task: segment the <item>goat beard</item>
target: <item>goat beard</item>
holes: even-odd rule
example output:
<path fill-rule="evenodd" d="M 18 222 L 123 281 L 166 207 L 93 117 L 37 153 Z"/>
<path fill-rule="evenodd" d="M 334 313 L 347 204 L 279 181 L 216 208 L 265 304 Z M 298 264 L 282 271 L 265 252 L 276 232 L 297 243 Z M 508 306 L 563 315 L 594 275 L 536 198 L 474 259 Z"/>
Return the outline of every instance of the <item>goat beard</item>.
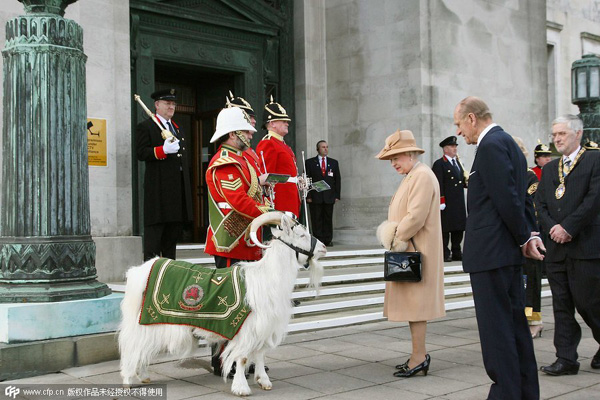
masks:
<path fill-rule="evenodd" d="M 322 266 L 319 261 L 312 259 L 309 262 L 309 283 L 308 287 L 316 289 L 316 294 L 318 297 L 322 278 L 324 274 L 324 270 Z"/>

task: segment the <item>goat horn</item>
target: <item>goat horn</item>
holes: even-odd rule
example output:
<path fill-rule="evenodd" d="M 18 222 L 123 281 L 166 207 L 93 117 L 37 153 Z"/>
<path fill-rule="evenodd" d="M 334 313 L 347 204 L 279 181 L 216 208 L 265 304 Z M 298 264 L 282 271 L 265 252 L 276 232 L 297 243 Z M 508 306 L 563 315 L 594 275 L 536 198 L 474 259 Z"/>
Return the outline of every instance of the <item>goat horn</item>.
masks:
<path fill-rule="evenodd" d="M 278 211 L 272 211 L 264 214 L 258 217 L 253 220 L 250 226 L 250 236 L 254 244 L 259 247 L 265 249 L 269 248 L 270 246 L 265 245 L 260 242 L 257 237 L 257 230 L 262 226 L 268 223 L 271 223 L 279 225 L 280 224 L 283 213 Z"/>

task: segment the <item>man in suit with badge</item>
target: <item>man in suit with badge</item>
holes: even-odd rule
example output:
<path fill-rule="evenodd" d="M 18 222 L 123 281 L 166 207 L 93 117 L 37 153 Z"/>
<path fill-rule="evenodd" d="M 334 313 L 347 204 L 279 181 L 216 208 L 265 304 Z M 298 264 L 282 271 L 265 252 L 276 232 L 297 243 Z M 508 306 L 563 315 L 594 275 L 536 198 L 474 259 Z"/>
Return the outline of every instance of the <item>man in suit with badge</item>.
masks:
<path fill-rule="evenodd" d="M 138 124 L 136 130 L 136 144 L 137 160 L 145 162 L 144 191 L 144 261 L 159 256 L 176 259 L 176 245 L 182 233 L 184 224 L 190 221 L 192 217 L 191 190 L 188 159 L 188 154 L 186 150 L 184 133 L 172 119 L 176 108 L 176 89 L 166 89 L 152 93 L 151 97 L 155 100 L 156 121 L 149 119 Z M 174 137 L 165 139 L 161 135 L 162 130 L 170 131 Z"/>
<path fill-rule="evenodd" d="M 546 164 L 552 160 L 552 153 L 548 145 L 542 144 L 540 141 L 534 150 L 534 159 L 536 166 L 532 168 L 533 172 L 536 174 L 538 181 L 541 180 L 542 173 L 542 169 Z"/>
<path fill-rule="evenodd" d="M 341 199 L 341 177 L 337 160 L 328 157 L 328 144 L 325 140 L 321 140 L 316 144 L 318 156 L 306 160 L 305 165 L 305 169 L 307 177 L 311 178 L 313 182 L 324 181 L 329 185 L 331 189 L 319 192 L 313 190 L 308 193 L 306 201 L 309 206 L 311 223 L 314 236 L 327 246 L 332 246 L 333 226 L 333 208 L 335 203 Z"/>
<path fill-rule="evenodd" d="M 600 152 L 588 150 L 580 144 L 583 131 L 583 123 L 579 117 L 572 115 L 565 115 L 554 120 L 552 126 L 552 139 L 561 157 L 546 164 L 536 195 L 537 211 L 544 232 L 548 232 L 546 263 L 546 270 L 552 293 L 553 309 L 555 320 L 554 345 L 556 349 L 556 360 L 553 364 L 540 368 L 544 372 L 552 376 L 577 374 L 579 369 L 577 348 L 581 338 L 581 328 L 575 317 L 575 309 L 579 312 L 585 322 L 591 329 L 594 339 L 600 344 L 600 245 L 600 159 Z M 592 358 L 591 368 L 600 369 L 600 348 Z"/>
<path fill-rule="evenodd" d="M 271 173 L 289 175 L 288 181 L 283 183 L 278 183 L 274 188 L 274 208 L 279 211 L 283 212 L 287 211 L 293 213 L 298 219 L 300 212 L 300 198 L 297 185 L 298 179 L 298 172 L 295 155 L 291 148 L 285 141 L 285 137 L 289 131 L 289 124 L 291 120 L 286 111 L 279 103 L 274 102 L 272 96 L 270 103 L 266 104 L 264 108 L 264 126 L 268 131 L 267 135 L 263 137 L 257 146 L 256 151 L 259 157 L 263 157 L 265 162 L 266 168 L 265 173 Z"/>
<path fill-rule="evenodd" d="M 525 217 L 526 197 L 526 159 L 514 140 L 499 126 L 493 122 L 491 113 L 485 102 L 476 97 L 466 97 L 455 107 L 454 122 L 457 128 L 457 135 L 463 136 L 467 144 L 478 145 L 471 170 L 467 198 L 468 215 L 466 225 L 463 259 L 463 268 L 470 276 L 484 364 L 487 374 L 493 382 L 487 398 L 502 400 L 510 399 L 539 400 L 539 385 L 533 343 L 524 312 L 524 291 L 522 275 L 523 255 L 538 259 L 543 258 L 538 249 L 544 249 L 541 239 L 533 235 Z"/>
<path fill-rule="evenodd" d="M 461 261 L 462 257 L 461 244 L 466 222 L 466 211 L 464 194 L 464 190 L 467 185 L 464 169 L 458 158 L 457 151 L 457 136 L 449 136 L 438 144 L 443 150 L 444 155 L 433 163 L 432 169 L 438 179 L 440 187 L 440 204 L 442 227 L 442 233 L 444 249 L 444 261 Z M 450 242 L 452 250 L 448 247 Z"/>

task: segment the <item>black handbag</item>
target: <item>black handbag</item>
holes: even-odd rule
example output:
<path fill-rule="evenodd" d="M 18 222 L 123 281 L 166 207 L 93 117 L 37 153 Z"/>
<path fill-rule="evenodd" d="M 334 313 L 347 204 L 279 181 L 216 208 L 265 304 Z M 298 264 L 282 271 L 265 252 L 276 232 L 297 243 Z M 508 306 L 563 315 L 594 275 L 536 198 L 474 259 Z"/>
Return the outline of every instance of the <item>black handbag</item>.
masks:
<path fill-rule="evenodd" d="M 417 251 L 413 252 L 399 252 L 387 251 L 384 255 L 384 281 L 409 282 L 420 282 L 422 278 L 421 253 Z M 410 240 L 416 250 L 417 250 L 412 239 Z"/>

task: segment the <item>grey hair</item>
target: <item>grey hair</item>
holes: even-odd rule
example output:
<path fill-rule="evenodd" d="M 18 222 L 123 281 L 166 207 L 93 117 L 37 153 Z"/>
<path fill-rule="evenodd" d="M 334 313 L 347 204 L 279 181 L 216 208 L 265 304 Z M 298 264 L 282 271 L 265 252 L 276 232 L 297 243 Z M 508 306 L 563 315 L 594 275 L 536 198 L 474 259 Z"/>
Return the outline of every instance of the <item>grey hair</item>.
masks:
<path fill-rule="evenodd" d="M 421 155 L 423 153 L 416 151 L 409 151 L 405 153 L 407 154 L 412 158 L 418 159 Z"/>
<path fill-rule="evenodd" d="M 566 124 L 568 128 L 576 133 L 579 131 L 583 131 L 584 125 L 583 127 L 583 122 L 578 116 L 570 114 L 566 114 L 557 118 L 552 121 L 552 126 L 559 124 Z"/>

